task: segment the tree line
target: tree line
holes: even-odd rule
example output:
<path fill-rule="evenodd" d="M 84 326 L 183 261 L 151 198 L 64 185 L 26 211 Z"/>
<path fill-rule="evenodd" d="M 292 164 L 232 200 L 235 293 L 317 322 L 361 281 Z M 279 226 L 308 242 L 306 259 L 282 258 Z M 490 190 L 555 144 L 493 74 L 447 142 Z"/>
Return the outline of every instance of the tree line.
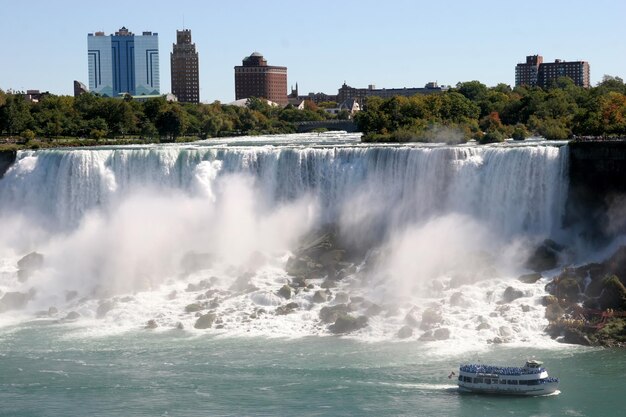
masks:
<path fill-rule="evenodd" d="M 473 138 L 485 143 L 502 141 L 506 138 L 523 139 L 533 134 L 550 139 L 566 139 L 576 136 L 626 136 L 626 86 L 621 78 L 606 76 L 597 86 L 590 88 L 577 87 L 568 77 L 558 78 L 549 89 L 522 86 L 513 88 L 503 83 L 491 88 L 477 81 L 462 82 L 440 94 L 388 98 L 368 97 L 363 110 L 355 115 L 355 121 L 365 141 L 465 141 Z M 139 102 L 128 96 L 122 99 L 85 94 L 76 97 L 45 94 L 38 102 L 28 102 L 22 94 L 0 91 L 0 136 L 19 137 L 24 139 L 87 138 L 99 141 L 108 139 L 125 138 L 147 141 L 172 141 L 178 138 L 189 140 L 220 136 L 291 133 L 296 131 L 295 122 L 324 120 L 334 118 L 346 119 L 349 115 L 344 111 L 335 116 L 324 111 L 328 107 L 336 107 L 336 103 L 321 103 L 305 102 L 304 108 L 272 106 L 262 99 L 251 98 L 245 108 L 216 102 L 209 104 L 185 104 L 167 101 L 161 97 Z"/>
<path fill-rule="evenodd" d="M 211 104 L 185 104 L 167 101 L 164 97 L 149 99 L 141 102 L 128 97 L 122 99 L 102 97 L 91 94 L 83 94 L 77 97 L 44 94 L 38 102 L 27 101 L 22 94 L 0 91 L 0 135 L 25 139 L 86 138 L 100 140 L 119 138 L 132 138 L 150 141 L 173 141 L 180 137 L 188 139 L 248 134 L 264 134 L 293 133 L 296 129 L 294 123 L 300 121 L 322 120 L 339 117 L 330 114 L 311 102 L 306 103 L 302 110 L 289 106 L 282 108 L 268 104 L 265 100 L 252 98 L 245 107 L 221 104 L 217 101 Z"/>
<path fill-rule="evenodd" d="M 460 82 L 456 87 L 440 94 L 383 99 L 376 97 L 369 97 L 364 110 L 354 117 L 359 130 L 363 132 L 365 141 L 438 141 L 442 138 L 464 141 L 474 138 L 482 143 L 499 142 L 506 138 L 523 139 L 532 135 L 558 140 L 581 136 L 606 137 L 626 137 L 626 86 L 620 77 L 605 76 L 596 87 L 584 88 L 576 86 L 570 78 L 564 77 L 558 79 L 547 89 L 523 86 L 512 88 L 504 83 L 490 88 L 478 81 Z"/>

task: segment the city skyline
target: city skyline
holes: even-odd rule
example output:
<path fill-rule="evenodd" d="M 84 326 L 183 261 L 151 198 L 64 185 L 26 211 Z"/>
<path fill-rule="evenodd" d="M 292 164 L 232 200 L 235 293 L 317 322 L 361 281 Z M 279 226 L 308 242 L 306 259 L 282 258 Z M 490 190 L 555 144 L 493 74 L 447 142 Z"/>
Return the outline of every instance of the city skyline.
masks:
<path fill-rule="evenodd" d="M 597 84 L 605 74 L 626 78 L 626 29 L 620 22 L 626 11 L 626 4 L 611 0 L 598 0 L 591 9 L 585 1 L 526 2 L 523 10 L 493 1 L 456 2 L 443 1 L 436 4 L 405 1 L 390 1 L 383 6 L 373 1 L 335 3 L 321 0 L 313 4 L 299 4 L 297 8 L 288 1 L 272 1 L 261 4 L 245 0 L 235 5 L 218 2 L 187 1 L 179 3 L 175 11 L 168 4 L 140 1 L 126 4 L 123 15 L 116 6 L 101 10 L 92 16 L 79 1 L 42 2 L 30 1 L 3 5 L 3 14 L 10 17 L 0 28 L 0 35 L 7 40 L 1 48 L 4 64 L 0 68 L 0 90 L 41 89 L 56 94 L 72 94 L 73 80 L 88 83 L 85 34 L 100 31 L 111 33 L 124 25 L 137 33 L 148 31 L 159 33 L 159 50 L 168 52 L 176 39 L 176 31 L 185 28 L 193 30 L 195 43 L 204 63 L 200 70 L 200 100 L 230 102 L 236 98 L 232 68 L 252 51 L 258 51 L 269 60 L 289 69 L 288 86 L 298 84 L 302 95 L 311 92 L 335 93 L 344 80 L 350 86 L 363 87 L 372 84 L 378 87 L 395 88 L 422 86 L 431 81 L 453 85 L 460 81 L 478 80 L 488 85 L 515 84 L 515 66 L 524 56 L 537 54 L 567 61 L 588 61 L 591 67 L 591 85 Z M 162 76 L 160 93 L 171 92 L 170 77 Z M 170 74 L 170 60 L 161 59 L 161 74 Z M 123 3 L 113 0 L 111 6 Z"/>

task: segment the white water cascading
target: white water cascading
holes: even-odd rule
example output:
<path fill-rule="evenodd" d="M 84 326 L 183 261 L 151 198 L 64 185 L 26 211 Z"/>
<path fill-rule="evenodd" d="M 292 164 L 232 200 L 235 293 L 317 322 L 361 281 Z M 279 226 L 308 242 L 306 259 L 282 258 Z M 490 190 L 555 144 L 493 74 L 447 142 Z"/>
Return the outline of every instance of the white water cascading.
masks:
<path fill-rule="evenodd" d="M 540 143 L 517 146 L 365 146 L 357 143 L 355 135 L 334 136 L 330 144 L 307 135 L 288 137 L 283 145 L 257 138 L 254 146 L 242 146 L 241 141 L 202 142 L 194 145 L 23 151 L 0 182 L 0 224 L 5 232 L 0 255 L 4 260 L 1 291 L 37 289 L 32 305 L 64 304 L 63 294 L 72 289 L 83 295 L 96 294 L 116 295 L 148 290 L 152 294 L 186 284 L 176 278 L 180 258 L 190 250 L 217 254 L 229 268 L 238 268 L 256 252 L 277 260 L 258 273 L 258 280 L 275 283 L 286 280 L 281 261 L 300 235 L 320 224 L 336 224 L 348 240 L 386 247 L 393 253 L 370 282 L 369 288 L 379 288 L 371 297 L 385 303 L 400 289 L 416 290 L 415 299 L 432 297 L 428 284 L 442 273 L 441 263 L 475 250 L 507 252 L 516 248 L 511 242 L 559 235 L 567 188 L 567 147 Z M 17 283 L 9 263 L 33 249 L 46 253 L 46 269 L 27 283 Z M 176 302 L 144 302 L 146 317 L 154 313 L 156 303 L 165 312 Z M 262 298 L 266 304 L 279 303 L 269 293 L 247 298 L 239 308 Z M 303 332 L 315 332 L 312 316 Z M 376 330 L 378 335 L 396 331 Z M 417 291 L 414 281 L 422 283 Z M 376 329 L 376 318 L 370 327 Z"/>

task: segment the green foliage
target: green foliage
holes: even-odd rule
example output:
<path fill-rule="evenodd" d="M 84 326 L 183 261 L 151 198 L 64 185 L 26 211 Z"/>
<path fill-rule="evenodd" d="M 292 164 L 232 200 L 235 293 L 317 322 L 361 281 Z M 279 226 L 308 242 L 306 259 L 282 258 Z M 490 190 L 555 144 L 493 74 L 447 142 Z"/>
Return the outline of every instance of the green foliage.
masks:
<path fill-rule="evenodd" d="M 518 124 L 513 129 L 511 137 L 515 140 L 522 140 L 526 139 L 529 135 L 529 134 L 526 128 L 523 124 Z"/>
<path fill-rule="evenodd" d="M 495 130 L 490 130 L 485 133 L 479 140 L 479 143 L 483 144 L 503 142 L 504 141 L 506 137 L 505 136 L 501 131 L 494 129 Z"/>

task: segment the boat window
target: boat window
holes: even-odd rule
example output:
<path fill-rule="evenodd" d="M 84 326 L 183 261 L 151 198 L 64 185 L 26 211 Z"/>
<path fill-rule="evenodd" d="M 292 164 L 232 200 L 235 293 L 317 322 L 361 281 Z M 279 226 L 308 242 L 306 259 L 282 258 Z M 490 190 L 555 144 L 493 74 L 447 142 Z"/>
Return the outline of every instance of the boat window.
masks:
<path fill-rule="evenodd" d="M 459 382 L 460 381 L 464 380 L 463 379 L 463 378 L 460 374 L 458 377 Z"/>
<path fill-rule="evenodd" d="M 491 379 L 487 378 L 485 380 L 486 385 L 487 384 L 491 384 Z"/>
<path fill-rule="evenodd" d="M 506 384 L 506 380 L 502 379 L 501 381 L 500 379 L 500 384 Z"/>
<path fill-rule="evenodd" d="M 527 385 L 527 381 L 523 380 L 520 380 L 519 383 L 519 385 Z"/>
<path fill-rule="evenodd" d="M 516 380 L 508 380 L 508 382 L 507 380 L 508 384 L 513 385 L 518 385 L 518 381 Z"/>
<path fill-rule="evenodd" d="M 474 378 L 474 383 L 483 383 L 483 378 Z"/>
<path fill-rule="evenodd" d="M 471 383 L 472 382 L 472 378 L 470 377 L 464 377 L 464 381 L 467 382 Z"/>
<path fill-rule="evenodd" d="M 528 385 L 537 385 L 539 384 L 539 380 L 529 380 L 528 383 Z"/>

